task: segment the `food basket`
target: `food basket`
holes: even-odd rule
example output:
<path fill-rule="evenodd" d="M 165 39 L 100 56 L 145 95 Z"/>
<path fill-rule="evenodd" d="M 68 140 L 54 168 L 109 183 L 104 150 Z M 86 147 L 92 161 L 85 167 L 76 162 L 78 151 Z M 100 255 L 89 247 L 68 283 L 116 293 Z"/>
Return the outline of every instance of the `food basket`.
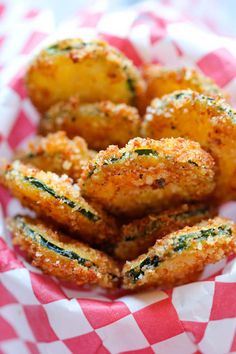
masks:
<path fill-rule="evenodd" d="M 209 354 L 222 354 L 236 352 L 236 261 L 233 257 L 206 268 L 198 281 L 193 283 L 166 290 L 156 289 L 135 294 L 131 294 L 122 290 L 114 292 L 107 292 L 98 288 L 78 287 L 65 283 L 46 275 L 26 262 L 20 250 L 12 246 L 10 235 L 6 232 L 4 218 L 19 213 L 22 209 L 19 203 L 9 195 L 5 188 L 0 187 L 0 352 L 6 354 L 46 353 L 69 354 L 141 353 L 178 354 L 202 353 Z M 107 13 L 99 7 L 81 12 L 54 32 L 50 14 L 46 12 L 13 7 L 13 2 L 0 3 L 0 29 L 2 23 L 11 23 L 12 29 L 2 26 L 3 32 L 0 37 L 0 157 L 9 158 L 14 150 L 24 145 L 29 137 L 34 136 L 39 117 L 26 95 L 23 78 L 25 66 L 33 54 L 46 43 L 57 38 L 76 36 L 97 37 L 102 38 L 125 53 L 138 66 L 145 62 L 154 62 L 173 67 L 184 66 L 196 67 L 205 74 L 213 78 L 219 86 L 223 87 L 234 97 L 236 90 L 236 40 L 219 36 L 206 29 L 195 25 L 169 7 L 153 2 L 146 2 L 121 10 Z M 236 204 L 231 202 L 221 208 L 221 214 L 236 219 Z"/>

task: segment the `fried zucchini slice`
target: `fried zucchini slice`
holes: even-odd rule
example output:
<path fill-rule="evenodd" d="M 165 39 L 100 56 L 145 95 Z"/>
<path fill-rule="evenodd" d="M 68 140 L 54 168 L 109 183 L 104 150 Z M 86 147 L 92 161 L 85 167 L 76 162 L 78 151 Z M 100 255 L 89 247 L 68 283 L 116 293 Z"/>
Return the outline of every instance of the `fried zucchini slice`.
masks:
<path fill-rule="evenodd" d="M 222 200 L 232 199 L 236 198 L 236 181 L 235 177 L 236 173 L 236 111 L 222 99 L 216 99 L 199 94 L 190 90 L 184 91 L 177 91 L 160 99 L 156 99 L 152 101 L 151 105 L 147 110 L 142 129 L 142 135 L 156 139 L 170 137 L 184 137 L 199 142 L 202 148 L 209 152 L 213 157 L 216 163 L 217 171 L 216 175 L 217 185 L 215 192 L 217 199 Z"/>
<path fill-rule="evenodd" d="M 97 284 L 105 288 L 114 288 L 118 285 L 119 277 L 119 269 L 116 263 L 104 253 L 89 247 L 87 245 L 77 241 L 56 230 L 52 225 L 49 225 L 39 219 L 34 219 L 24 216 L 18 216 L 9 220 L 8 224 L 9 228 L 13 235 L 13 243 L 20 246 L 22 250 L 26 251 L 27 256 L 31 259 L 33 265 L 42 269 L 45 273 L 62 279 L 67 280 L 79 285 L 86 284 Z"/>
<path fill-rule="evenodd" d="M 91 150 L 88 150 L 86 142 L 83 138 L 77 137 L 70 139 L 66 136 L 65 132 L 60 131 L 53 134 L 49 134 L 45 137 L 37 137 L 29 143 L 27 150 L 19 152 L 16 156 L 21 162 L 34 166 L 42 170 L 54 172 L 59 175 L 66 174 L 74 180 L 77 180 L 80 176 L 84 167 L 88 164 L 89 160 L 95 157 L 95 152 Z"/>
<path fill-rule="evenodd" d="M 26 77 L 26 83 L 28 94 L 33 103 L 40 112 L 45 112 L 50 106 L 59 101 L 68 99 L 71 95 L 78 95 L 81 102 L 95 102 L 105 100 L 109 100 L 116 103 L 125 103 L 135 105 L 139 96 L 143 95 L 144 85 L 140 74 L 138 70 L 129 59 L 116 49 L 101 40 L 95 40 L 87 41 L 77 38 L 73 38 L 59 41 L 51 45 L 40 53 L 29 66 Z"/>
<path fill-rule="evenodd" d="M 43 217 L 46 217 L 63 226 L 67 231 L 75 234 L 88 243 L 98 243 L 110 238 L 113 240 L 118 232 L 116 223 L 114 219 L 106 215 L 100 208 L 90 205 L 81 197 L 79 189 L 77 185 L 73 185 L 71 179 L 65 175 L 60 177 L 54 173 L 41 171 L 23 164 L 16 160 L 16 161 L 10 164 L 5 167 L 4 175 L 2 176 L 3 182 L 9 189 L 13 196 L 17 197 L 25 207 L 30 208 Z"/>
<path fill-rule="evenodd" d="M 223 218 L 218 217 L 205 221 L 191 227 L 186 227 L 181 230 L 169 234 L 163 238 L 156 241 L 155 245 L 149 249 L 147 253 L 140 256 L 134 260 L 125 264 L 122 272 L 123 276 L 123 286 L 127 289 L 131 289 L 144 288 L 154 286 L 174 286 L 192 281 L 207 264 L 214 263 L 231 254 L 236 252 L 236 225 L 231 221 Z"/>
<path fill-rule="evenodd" d="M 212 192 L 214 187 L 214 162 L 211 156 L 200 148 L 200 144 L 180 138 L 176 139 L 163 139 L 159 141 L 148 139 L 136 138 L 131 140 L 124 148 L 120 149 L 116 146 L 110 146 L 104 151 L 99 152 L 96 157 L 83 172 L 81 176 L 81 189 L 82 195 L 100 203 L 103 207 L 115 214 L 119 214 L 131 217 L 135 217 L 142 216 L 154 211 L 159 211 L 183 202 L 201 200 Z"/>
<path fill-rule="evenodd" d="M 78 98 L 72 97 L 67 101 L 57 103 L 48 110 L 44 117 L 40 122 L 40 133 L 43 134 L 59 130 L 64 130 L 70 138 L 78 135 L 84 138 L 90 148 L 97 150 L 105 149 L 108 145 L 115 144 L 121 147 L 123 147 L 130 139 L 140 135 L 140 131 L 141 119 L 136 108 L 123 104 L 115 104 L 109 101 L 86 104 L 81 104 Z"/>
<path fill-rule="evenodd" d="M 216 208 L 202 203 L 200 204 L 184 204 L 179 207 L 170 209 L 158 214 L 151 214 L 143 218 L 135 220 L 127 224 L 122 226 L 121 233 L 121 238 L 114 248 L 114 255 L 121 260 L 131 260 L 137 257 L 141 254 L 147 251 L 148 248 L 154 244 L 156 240 L 161 238 L 171 232 L 176 231 L 186 226 L 191 226 L 205 219 L 209 219 L 216 215 Z"/>
<path fill-rule="evenodd" d="M 149 102 L 153 99 L 170 93 L 177 90 L 183 90 L 190 89 L 197 92 L 207 95 L 211 97 L 223 97 L 228 99 L 228 95 L 211 79 L 203 75 L 195 69 L 186 67 L 175 69 L 171 69 L 157 65 L 147 65 L 144 69 L 143 74 L 147 84 L 147 88 L 146 95 Z"/>

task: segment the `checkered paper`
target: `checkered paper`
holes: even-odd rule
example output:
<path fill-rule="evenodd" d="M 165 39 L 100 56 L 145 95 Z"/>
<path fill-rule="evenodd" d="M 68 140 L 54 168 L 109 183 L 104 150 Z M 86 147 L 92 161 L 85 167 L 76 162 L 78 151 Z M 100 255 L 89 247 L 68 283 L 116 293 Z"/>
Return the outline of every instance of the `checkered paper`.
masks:
<path fill-rule="evenodd" d="M 5 230 L 4 217 L 18 213 L 21 209 L 19 203 L 9 195 L 7 191 L 0 186 L 0 354 L 50 353 L 65 354 L 69 353 L 78 354 L 136 353 L 183 354 L 203 353 L 208 354 L 223 354 L 236 352 L 236 262 L 233 257 L 206 268 L 198 282 L 182 286 L 166 291 L 154 290 L 132 295 L 121 290 L 115 293 L 110 293 L 98 288 L 93 290 L 86 287 L 79 288 L 45 275 L 25 261 L 21 252 L 11 245 L 10 237 Z M 111 13 L 105 13 L 103 8 L 96 7 L 92 10 L 82 12 L 73 19 L 62 26 L 50 37 L 53 27 L 50 13 L 14 7 L 11 1 L 3 3 L 0 1 L 0 156 L 9 158 L 15 149 L 25 144 L 27 139 L 34 134 L 39 117 L 27 98 L 23 83 L 23 78 L 25 65 L 37 45 L 44 43 L 46 37 L 51 39 L 69 36 L 100 36 L 123 51 L 138 65 L 144 62 L 155 62 L 174 67 L 185 65 L 196 67 L 216 80 L 219 85 L 225 87 L 233 96 L 236 91 L 236 41 L 207 32 L 195 26 L 169 7 L 150 2 Z M 236 203 L 232 202 L 222 207 L 221 214 L 236 219 Z"/>

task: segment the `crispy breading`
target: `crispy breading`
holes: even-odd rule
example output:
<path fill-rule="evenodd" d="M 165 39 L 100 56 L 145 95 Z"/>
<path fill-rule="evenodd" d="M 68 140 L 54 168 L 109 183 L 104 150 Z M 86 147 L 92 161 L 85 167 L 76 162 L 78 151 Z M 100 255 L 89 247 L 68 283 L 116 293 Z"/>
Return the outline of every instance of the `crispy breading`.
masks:
<path fill-rule="evenodd" d="M 24 206 L 30 208 L 43 217 L 49 218 L 58 224 L 62 226 L 69 232 L 73 233 L 83 240 L 88 243 L 98 243 L 107 239 L 115 239 L 118 233 L 117 225 L 114 219 L 102 211 L 100 207 L 88 204 L 80 194 L 80 190 L 76 184 L 72 184 L 72 180 L 68 176 L 64 175 L 60 177 L 54 173 L 41 171 L 23 164 L 18 161 L 16 161 L 6 166 L 2 178 L 3 182 L 13 195 L 19 199 Z"/>
<path fill-rule="evenodd" d="M 149 249 L 147 253 L 130 262 L 126 262 L 122 272 L 123 276 L 123 287 L 129 289 L 133 289 L 144 288 L 154 286 L 174 286 L 189 282 L 195 279 L 198 273 L 203 270 L 204 266 L 210 263 L 214 263 L 231 254 L 236 252 L 236 227 L 234 223 L 227 219 L 217 217 L 200 223 L 191 227 L 186 227 L 181 230 L 169 234 L 163 238 L 156 241 L 155 245 Z"/>
<path fill-rule="evenodd" d="M 138 97 L 143 95 L 144 85 L 140 73 L 133 63 L 120 52 L 106 43 L 100 40 L 93 40 L 87 41 L 77 38 L 58 41 L 58 42 L 41 51 L 31 64 L 28 69 L 26 77 L 26 83 L 28 94 L 33 103 L 40 112 L 45 112 L 50 106 L 59 101 L 68 99 L 71 95 L 78 95 L 81 102 L 95 102 L 105 100 L 109 100 L 116 103 L 125 103 L 135 105 Z"/>
<path fill-rule="evenodd" d="M 156 211 L 156 212 L 181 203 L 181 202 L 202 200 L 212 192 L 215 186 L 214 179 L 214 162 L 211 156 L 202 149 L 198 143 L 180 138 L 176 139 L 163 139 L 159 141 L 150 139 L 134 138 L 124 148 L 120 149 L 116 146 L 110 146 L 104 151 L 100 151 L 95 158 L 82 173 L 81 178 L 81 192 L 83 196 L 98 202 L 106 209 L 115 214 L 120 214 L 131 217 L 138 217 Z"/>
<path fill-rule="evenodd" d="M 127 224 L 122 226 L 121 233 L 121 238 L 115 246 L 114 249 L 114 255 L 121 260 L 131 260 L 137 257 L 141 254 L 147 251 L 148 248 L 154 244 L 156 240 L 161 238 L 171 232 L 176 231 L 186 226 L 191 226 L 205 219 L 208 219 L 216 215 L 216 208 L 206 204 L 198 203 L 196 204 L 184 204 L 176 208 L 166 210 L 158 214 L 151 214 L 143 218 L 134 220 Z"/>
<path fill-rule="evenodd" d="M 48 110 L 43 118 L 40 122 L 40 133 L 45 135 L 49 132 L 64 130 L 69 137 L 80 136 L 85 139 L 89 147 L 96 150 L 105 149 L 111 144 L 115 144 L 121 147 L 123 147 L 130 139 L 140 135 L 140 131 L 141 119 L 136 108 L 123 104 L 115 104 L 109 101 L 86 104 L 81 104 L 78 98 L 72 97 L 67 101 L 58 102 Z"/>
<path fill-rule="evenodd" d="M 117 264 L 112 259 L 102 252 L 89 247 L 87 245 L 77 241 L 56 230 L 55 227 L 38 219 L 34 219 L 24 216 L 18 216 L 9 220 L 8 224 L 9 228 L 13 235 L 13 240 L 14 244 L 19 245 L 22 250 L 26 251 L 27 256 L 32 260 L 32 264 L 40 268 L 46 273 L 59 278 L 71 281 L 78 285 L 85 284 L 97 284 L 105 288 L 115 288 L 118 284 L 120 271 Z"/>
<path fill-rule="evenodd" d="M 143 70 L 143 74 L 147 84 L 147 92 L 146 90 L 147 101 L 149 102 L 153 99 L 170 93 L 177 90 L 181 90 L 190 89 L 197 92 L 207 95 L 211 97 L 223 97 L 228 99 L 228 95 L 210 78 L 203 75 L 200 72 L 193 68 L 184 67 L 176 69 L 164 67 L 157 65 L 146 65 Z"/>
<path fill-rule="evenodd" d="M 152 138 L 157 139 L 169 137 L 184 137 L 199 142 L 202 148 L 209 152 L 213 157 L 216 163 L 217 170 L 216 175 L 216 180 L 217 186 L 215 190 L 217 199 L 221 200 L 234 199 L 236 196 L 236 181 L 235 177 L 236 171 L 236 111 L 222 99 L 216 99 L 196 93 L 190 90 L 177 91 L 162 98 L 153 100 L 147 111 L 143 124 L 142 131 L 142 135 Z"/>
<path fill-rule="evenodd" d="M 18 152 L 15 157 L 22 162 L 36 167 L 42 170 L 54 172 L 59 175 L 66 174 L 74 180 L 77 180 L 80 176 L 83 169 L 91 159 L 95 157 L 95 152 L 91 150 L 88 150 L 87 145 L 84 139 L 80 137 L 75 137 L 70 140 L 62 130 L 56 133 L 49 134 L 45 137 L 35 137 L 28 145 L 28 149 Z"/>

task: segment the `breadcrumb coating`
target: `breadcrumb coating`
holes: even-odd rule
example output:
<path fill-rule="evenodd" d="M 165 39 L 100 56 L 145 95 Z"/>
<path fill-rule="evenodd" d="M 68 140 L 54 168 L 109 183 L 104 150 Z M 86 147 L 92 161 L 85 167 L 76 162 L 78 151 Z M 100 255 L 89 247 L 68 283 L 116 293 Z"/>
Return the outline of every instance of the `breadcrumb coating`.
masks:
<path fill-rule="evenodd" d="M 155 245 L 149 249 L 147 253 L 142 255 L 130 262 L 126 262 L 122 271 L 124 288 L 129 289 L 147 288 L 153 286 L 174 286 L 186 283 L 196 279 L 196 276 L 203 270 L 204 266 L 210 263 L 215 263 L 236 251 L 236 227 L 234 223 L 227 219 L 217 217 L 200 223 L 191 227 L 186 227 L 181 230 L 171 233 L 161 239 L 156 241 Z"/>
<path fill-rule="evenodd" d="M 177 90 L 181 90 L 190 89 L 199 93 L 205 94 L 211 97 L 220 97 L 228 99 L 229 97 L 212 79 L 201 74 L 200 72 L 193 68 L 184 67 L 175 69 L 164 67 L 157 65 L 146 65 L 143 70 L 143 74 L 147 84 L 147 90 L 146 94 L 148 103 L 153 99 L 170 93 Z"/>
<path fill-rule="evenodd" d="M 202 149 L 198 143 L 180 138 L 176 139 L 163 139 L 159 141 L 150 139 L 134 138 L 124 148 L 120 149 L 116 146 L 110 146 L 104 151 L 100 151 L 95 158 L 82 173 L 81 180 L 81 191 L 82 195 L 101 204 L 106 209 L 115 214 L 119 214 L 131 217 L 138 217 L 155 211 L 156 212 L 184 202 L 201 200 L 207 197 L 213 190 L 215 185 L 214 180 L 214 162 L 211 156 Z"/>
<path fill-rule="evenodd" d="M 77 38 L 58 41 L 47 48 L 41 51 L 31 64 L 28 69 L 26 77 L 26 85 L 29 96 L 33 103 L 40 112 L 44 112 L 55 103 L 66 99 L 77 94 L 81 102 L 94 102 L 108 100 L 117 103 L 124 103 L 136 105 L 138 97 L 143 95 L 144 89 L 144 84 L 138 70 L 129 59 L 116 49 L 101 40 L 93 40 L 87 41 Z"/>
<path fill-rule="evenodd" d="M 213 157 L 216 163 L 216 182 L 215 197 L 221 201 L 228 200 L 236 198 L 236 181 L 235 177 L 236 173 L 236 111 L 222 99 L 218 98 L 213 98 L 199 94 L 190 90 L 177 91 L 162 98 L 153 100 L 146 113 L 142 128 L 142 135 L 155 139 L 175 137 L 181 137 L 190 139 L 199 142 L 202 148 L 210 153 Z"/>
<path fill-rule="evenodd" d="M 123 147 L 130 139 L 140 135 L 140 131 L 141 119 L 136 108 L 123 104 L 115 104 L 109 101 L 105 101 L 87 104 L 80 103 L 79 99 L 76 97 L 72 97 L 68 100 L 59 102 L 52 106 L 46 113 L 40 123 L 40 133 L 44 135 L 50 132 L 61 130 L 66 131 L 67 135 L 72 138 L 77 135 L 83 137 L 86 141 L 89 147 L 96 150 L 104 149 L 113 144 Z"/>
<path fill-rule="evenodd" d="M 114 253 L 117 258 L 121 260 L 130 260 L 134 259 L 144 252 L 155 243 L 155 241 L 170 233 L 178 230 L 186 226 L 191 226 L 205 219 L 208 219 L 216 215 L 216 208 L 206 204 L 199 203 L 195 204 L 184 204 L 178 207 L 163 211 L 162 213 L 156 214 L 151 214 L 143 218 L 134 220 L 127 224 L 122 226 L 121 233 L 121 238 L 116 245 L 114 249 Z"/>
<path fill-rule="evenodd" d="M 26 251 L 27 256 L 31 259 L 33 265 L 41 269 L 48 274 L 62 279 L 67 280 L 79 285 L 86 284 L 97 284 L 105 288 L 113 288 L 117 287 L 120 273 L 118 266 L 115 261 L 102 252 L 87 246 L 87 245 L 77 241 L 56 230 L 55 227 L 38 219 L 34 219 L 24 216 L 18 216 L 9 220 L 8 223 L 9 228 L 13 235 L 13 240 L 14 244 L 19 245 L 22 250 Z"/>
<path fill-rule="evenodd" d="M 13 195 L 19 199 L 22 205 L 31 209 L 43 217 L 48 218 L 65 228 L 69 232 L 80 238 L 88 243 L 98 243 L 104 241 L 104 239 L 110 239 L 115 240 L 118 233 L 118 228 L 115 220 L 104 212 L 98 206 L 88 204 L 80 194 L 80 190 L 76 184 L 72 185 L 72 181 L 66 174 L 60 177 L 54 173 L 41 171 L 23 164 L 18 161 L 14 161 L 13 163 L 6 166 L 2 178 L 3 182 Z"/>
<path fill-rule="evenodd" d="M 70 140 L 62 130 L 56 133 L 49 134 L 45 137 L 35 137 L 28 145 L 27 149 L 18 153 L 15 157 L 24 163 L 34 166 L 41 170 L 54 172 L 60 175 L 66 174 L 74 180 L 76 181 L 80 176 L 84 167 L 88 164 L 89 160 L 95 157 L 95 152 L 91 150 L 88 150 L 87 145 L 84 139 L 80 137 L 75 137 Z"/>

